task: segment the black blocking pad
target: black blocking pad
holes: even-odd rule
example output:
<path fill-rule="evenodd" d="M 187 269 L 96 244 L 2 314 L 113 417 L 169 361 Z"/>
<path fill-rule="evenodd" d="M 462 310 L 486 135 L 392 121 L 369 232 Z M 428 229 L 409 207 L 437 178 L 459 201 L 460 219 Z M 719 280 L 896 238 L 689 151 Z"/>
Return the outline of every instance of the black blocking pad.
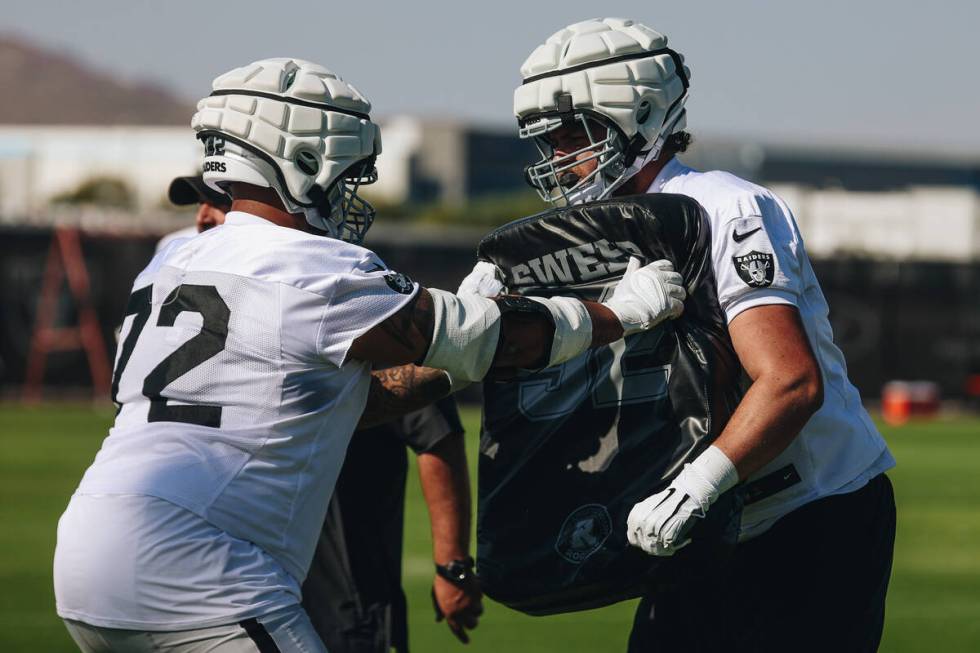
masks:
<path fill-rule="evenodd" d="M 666 257 L 683 276 L 689 293 L 683 316 L 654 329 L 588 352 L 560 366 L 520 376 L 513 381 L 484 383 L 484 410 L 479 463 L 477 550 L 483 589 L 491 598 L 528 614 L 543 615 L 598 607 L 637 596 L 661 585 L 689 581 L 724 561 L 736 542 L 741 503 L 737 490 L 725 494 L 692 533 L 692 543 L 669 559 L 650 556 L 626 543 L 626 521 L 633 504 L 660 490 L 719 435 L 740 399 L 740 370 L 717 299 L 711 262 L 709 224 L 699 203 L 682 195 L 653 194 L 610 200 L 554 210 L 509 223 L 483 238 L 477 255 L 500 266 L 510 293 L 535 296 L 572 296 L 599 302 L 616 285 L 632 255 L 645 263 Z"/>

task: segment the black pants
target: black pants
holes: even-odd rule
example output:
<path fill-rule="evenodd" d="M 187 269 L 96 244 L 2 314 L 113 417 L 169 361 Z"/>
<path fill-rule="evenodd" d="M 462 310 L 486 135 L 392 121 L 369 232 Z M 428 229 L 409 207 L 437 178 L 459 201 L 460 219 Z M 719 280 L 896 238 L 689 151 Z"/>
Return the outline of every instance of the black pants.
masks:
<path fill-rule="evenodd" d="M 313 626 L 330 653 L 388 653 L 393 649 L 407 652 L 406 611 L 405 599 L 397 580 L 391 580 L 391 574 L 382 561 L 375 560 L 383 546 L 368 545 L 357 540 L 356 524 L 352 524 L 344 508 L 351 508 L 350 502 L 357 499 L 343 486 L 333 496 L 310 569 L 302 588 L 303 604 Z M 365 560 L 378 563 L 373 566 L 363 564 Z M 355 551 L 350 547 L 361 544 L 362 549 Z M 400 628 L 399 632 L 393 634 L 393 628 Z M 401 520 L 396 524 L 401 530 Z M 401 546 L 400 537 L 396 545 Z"/>
<path fill-rule="evenodd" d="M 738 546 L 734 559 L 723 576 L 667 590 L 644 598 L 638 608 L 629 642 L 629 653 L 674 652 L 828 652 L 841 653 L 877 651 L 883 629 L 885 600 L 891 570 L 896 522 L 894 496 L 890 481 L 883 473 L 855 492 L 814 501 L 781 518 L 768 532 Z"/>

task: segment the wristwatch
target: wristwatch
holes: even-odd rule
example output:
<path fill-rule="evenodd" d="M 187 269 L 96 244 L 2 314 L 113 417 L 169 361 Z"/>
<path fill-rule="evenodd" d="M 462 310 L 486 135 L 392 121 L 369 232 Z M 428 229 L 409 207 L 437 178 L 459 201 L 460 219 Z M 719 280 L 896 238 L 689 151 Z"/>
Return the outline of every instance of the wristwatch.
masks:
<path fill-rule="evenodd" d="M 453 560 L 445 565 L 436 564 L 435 567 L 437 574 L 452 583 L 461 587 L 476 576 L 474 569 L 475 561 L 470 555 L 462 559 Z"/>

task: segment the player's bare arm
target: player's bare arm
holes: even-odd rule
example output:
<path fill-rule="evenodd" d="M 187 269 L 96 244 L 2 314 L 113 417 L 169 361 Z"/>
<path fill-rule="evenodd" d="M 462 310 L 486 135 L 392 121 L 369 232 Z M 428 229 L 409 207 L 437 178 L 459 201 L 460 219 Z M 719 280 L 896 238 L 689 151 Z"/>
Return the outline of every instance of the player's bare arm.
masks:
<path fill-rule="evenodd" d="M 448 375 L 442 370 L 409 364 L 373 371 L 366 406 L 358 425 L 358 429 L 367 428 L 390 421 L 408 413 L 418 410 L 450 394 L 451 384 Z"/>
<path fill-rule="evenodd" d="M 508 315 L 501 327 L 500 340 L 488 378 L 500 380 L 513 378 L 520 369 L 536 369 L 548 366 L 548 357 L 555 329 L 546 316 L 540 313 L 529 314 L 523 313 L 514 313 Z M 623 326 L 618 318 L 609 308 L 595 302 L 582 302 L 592 322 L 592 334 L 589 346 L 596 347 L 613 342 L 623 337 L 624 333 Z"/>
<path fill-rule="evenodd" d="M 741 480 L 749 477 L 781 453 L 790 444 L 810 418 L 823 404 L 823 387 L 821 374 L 796 307 L 785 305 L 769 305 L 749 309 L 737 315 L 728 327 L 738 357 L 752 384 L 715 445 L 733 462 Z"/>
<path fill-rule="evenodd" d="M 454 389 L 447 373 L 443 370 L 408 363 L 373 372 L 367 402 L 358 427 L 365 428 L 390 421 L 427 405 L 451 393 Z M 353 342 L 350 357 L 388 365 L 393 361 L 416 360 L 423 358 L 430 342 L 433 328 L 432 297 L 423 288 L 412 303 Z M 497 378 L 512 376 L 522 367 L 545 367 L 548 361 L 545 354 L 550 348 L 555 328 L 543 313 L 511 313 L 502 320 L 498 345 L 488 377 Z M 592 347 L 621 338 L 623 326 L 607 307 L 585 306 L 593 323 Z"/>
<path fill-rule="evenodd" d="M 373 372 L 367 403 L 357 428 L 365 428 L 389 421 L 425 406 L 451 393 L 453 389 L 449 376 L 442 370 L 408 363 Z M 431 296 L 421 289 L 412 303 L 357 340 L 351 350 L 351 357 L 377 356 L 385 363 L 411 356 L 418 360 L 421 348 L 426 347 L 431 336 L 433 316 Z M 512 376 L 522 367 L 544 367 L 548 362 L 543 353 L 551 347 L 554 328 L 544 313 L 511 313 L 502 321 L 499 342 L 489 376 L 496 379 Z M 586 307 L 592 323 L 592 347 L 621 338 L 623 328 L 618 318 L 607 308 L 589 303 Z"/>
<path fill-rule="evenodd" d="M 471 519 L 470 488 L 462 433 L 454 433 L 440 441 L 433 449 L 418 455 L 419 475 L 430 518 L 433 544 L 433 556 L 436 564 L 446 566 L 453 562 L 468 559 Z M 433 595 L 437 607 L 453 634 L 464 643 L 468 642 L 467 629 L 475 628 L 483 611 L 481 591 L 476 577 L 470 574 L 459 582 L 451 581 L 437 574 L 433 583 Z"/>
<path fill-rule="evenodd" d="M 668 488 L 635 505 L 628 518 L 627 537 L 631 544 L 655 555 L 671 555 L 691 541 L 686 535 L 719 496 L 756 472 L 786 449 L 823 402 L 822 377 L 796 307 L 784 305 L 767 305 L 749 309 L 736 316 L 729 325 L 729 331 L 738 357 L 752 383 L 721 435 L 707 450 L 677 476 Z"/>
<path fill-rule="evenodd" d="M 681 313 L 686 292 L 681 277 L 668 261 L 658 261 L 642 267 L 634 258 L 610 299 L 602 304 L 569 298 L 535 299 L 504 295 L 490 299 L 475 295 L 456 295 L 438 290 L 419 289 L 415 298 L 394 315 L 380 323 L 355 340 L 348 353 L 348 358 L 388 365 L 415 363 L 446 370 L 454 381 L 475 382 L 489 375 L 495 378 L 509 378 L 521 369 L 534 369 L 558 364 L 594 347 L 610 343 L 628 334 L 646 330 Z"/>
<path fill-rule="evenodd" d="M 355 340 L 347 357 L 379 364 L 404 365 L 423 369 L 411 364 L 423 360 L 430 345 L 434 328 L 432 300 L 428 290 L 423 288 L 419 291 L 417 299 Z M 545 313 L 515 313 L 504 314 L 501 318 L 500 335 L 491 367 L 499 376 L 519 369 L 545 366 L 554 333 L 554 327 Z M 591 346 L 597 346 L 615 341 L 623 336 L 623 326 L 611 310 L 597 303 L 582 302 L 593 323 Z M 391 374 L 375 373 L 375 380 L 386 385 L 388 381 L 395 381 L 392 389 L 398 392 L 400 382 L 408 376 L 412 378 L 427 377 L 431 380 L 437 375 L 422 373 L 418 375 L 404 371 Z M 493 298 L 493 302 L 501 302 L 504 298 Z"/>

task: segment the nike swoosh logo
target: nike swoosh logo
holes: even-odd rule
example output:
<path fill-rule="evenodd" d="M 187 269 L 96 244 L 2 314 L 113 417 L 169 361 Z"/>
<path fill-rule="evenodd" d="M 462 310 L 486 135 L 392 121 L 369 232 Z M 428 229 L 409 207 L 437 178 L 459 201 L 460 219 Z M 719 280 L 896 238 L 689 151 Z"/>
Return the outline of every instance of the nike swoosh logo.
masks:
<path fill-rule="evenodd" d="M 761 226 L 754 229 L 744 233 L 740 234 L 737 230 L 733 231 L 732 238 L 736 243 L 741 242 L 755 233 L 761 230 Z"/>

